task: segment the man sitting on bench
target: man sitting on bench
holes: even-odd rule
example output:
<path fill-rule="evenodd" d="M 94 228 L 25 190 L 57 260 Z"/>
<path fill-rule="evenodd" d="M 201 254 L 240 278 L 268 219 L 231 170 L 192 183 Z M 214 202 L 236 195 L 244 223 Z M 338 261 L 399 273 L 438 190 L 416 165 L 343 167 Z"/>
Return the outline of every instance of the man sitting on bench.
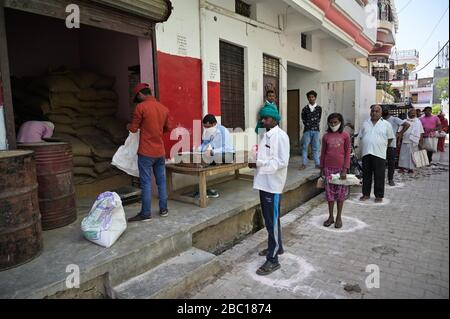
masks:
<path fill-rule="evenodd" d="M 204 129 L 202 140 L 202 143 L 198 150 L 203 153 L 203 157 L 212 165 L 229 164 L 233 163 L 235 158 L 235 150 L 233 146 L 231 136 L 229 130 L 218 123 L 214 115 L 208 113 L 202 121 Z M 219 197 L 218 192 L 208 188 L 207 193 L 208 198 L 215 198 Z M 199 197 L 199 192 L 194 193 L 194 197 Z"/>

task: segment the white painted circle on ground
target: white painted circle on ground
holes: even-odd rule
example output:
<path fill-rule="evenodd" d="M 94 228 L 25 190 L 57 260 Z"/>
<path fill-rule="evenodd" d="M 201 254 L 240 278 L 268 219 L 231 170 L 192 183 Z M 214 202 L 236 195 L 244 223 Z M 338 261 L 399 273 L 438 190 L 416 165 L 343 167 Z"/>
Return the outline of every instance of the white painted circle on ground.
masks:
<path fill-rule="evenodd" d="M 323 223 L 327 220 L 329 216 L 328 214 L 323 214 L 325 215 L 320 215 L 311 217 L 307 222 L 318 228 L 325 231 L 340 233 L 345 233 L 354 232 L 361 229 L 368 227 L 368 225 L 362 221 L 356 218 L 344 216 L 342 217 L 343 223 L 343 227 L 340 229 L 335 229 L 334 224 L 328 228 L 323 226 Z"/>
<path fill-rule="evenodd" d="M 256 281 L 262 284 L 276 288 L 294 291 L 299 284 L 305 279 L 310 276 L 311 273 L 315 271 L 314 267 L 304 259 L 298 256 L 286 252 L 282 255 L 278 257 L 282 268 L 267 276 L 260 276 L 256 274 L 256 270 L 265 262 L 265 257 L 258 258 L 249 263 L 247 270 L 250 276 Z"/>
<path fill-rule="evenodd" d="M 401 182 L 397 182 L 395 186 L 386 185 L 386 189 L 392 189 L 401 188 L 405 187 L 405 183 Z"/>
<path fill-rule="evenodd" d="M 387 198 L 384 198 L 382 203 L 376 203 L 374 198 L 372 198 L 364 202 L 359 200 L 359 198 L 363 195 L 359 194 L 355 196 L 350 196 L 350 197 L 347 201 L 347 202 L 363 206 L 385 206 L 390 204 L 391 202 L 391 200 Z"/>

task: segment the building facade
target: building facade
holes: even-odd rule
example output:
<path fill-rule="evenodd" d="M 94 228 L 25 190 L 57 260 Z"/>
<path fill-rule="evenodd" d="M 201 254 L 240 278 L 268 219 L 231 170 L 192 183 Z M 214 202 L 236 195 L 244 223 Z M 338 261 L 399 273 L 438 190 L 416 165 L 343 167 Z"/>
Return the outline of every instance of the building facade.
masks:
<path fill-rule="evenodd" d="M 209 112 L 216 115 L 223 125 L 231 129 L 241 129 L 243 133 L 234 133 L 237 149 L 248 149 L 257 141 L 254 132 L 258 113 L 264 101 L 265 92 L 270 89 L 277 93 L 279 109 L 282 116 L 281 126 L 290 135 L 293 154 L 298 152 L 299 142 L 302 135 L 301 108 L 307 104 L 306 93 L 312 89 L 319 93 L 318 103 L 324 107 L 323 124 L 325 129 L 327 115 L 333 112 L 341 112 L 347 121 L 357 125 L 367 116 L 370 105 L 374 104 L 376 81 L 369 72 L 356 62 L 368 58 L 377 41 L 377 25 L 368 21 L 377 19 L 376 5 L 372 11 L 368 1 L 326 0 L 241 1 L 237 0 L 173 0 L 173 13 L 169 20 L 156 26 L 159 92 L 161 101 L 169 107 L 177 125 L 191 131 L 196 121 Z M 198 137 L 194 137 L 193 143 L 199 143 Z"/>

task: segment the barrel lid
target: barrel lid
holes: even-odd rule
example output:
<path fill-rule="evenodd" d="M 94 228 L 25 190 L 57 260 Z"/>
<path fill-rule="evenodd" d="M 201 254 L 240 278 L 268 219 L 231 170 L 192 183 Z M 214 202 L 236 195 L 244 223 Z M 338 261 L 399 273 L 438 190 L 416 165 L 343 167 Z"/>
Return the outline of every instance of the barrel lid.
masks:
<path fill-rule="evenodd" d="M 0 159 L 7 158 L 23 156 L 29 155 L 35 153 L 31 150 L 10 150 L 6 151 L 0 151 Z"/>
<path fill-rule="evenodd" d="M 60 145 L 69 145 L 69 143 L 65 142 L 41 142 L 37 143 L 23 143 L 17 144 L 17 148 L 37 147 L 57 146 Z"/>

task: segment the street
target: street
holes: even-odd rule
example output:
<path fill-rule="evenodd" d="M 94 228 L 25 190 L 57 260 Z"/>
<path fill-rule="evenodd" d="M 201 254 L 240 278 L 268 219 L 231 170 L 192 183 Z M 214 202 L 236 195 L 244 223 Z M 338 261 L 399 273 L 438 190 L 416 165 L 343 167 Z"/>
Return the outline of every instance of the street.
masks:
<path fill-rule="evenodd" d="M 230 265 L 230 271 L 197 293 L 192 298 L 250 298 L 261 299 L 296 298 L 352 298 L 356 299 L 391 298 L 449 298 L 449 207 L 449 176 L 447 160 L 445 165 L 423 168 L 411 176 L 396 174 L 397 187 L 386 187 L 386 201 L 380 205 L 373 203 L 360 203 L 358 190 L 354 190 L 344 208 L 343 229 L 337 230 L 332 227 L 327 229 L 322 226 L 328 215 L 328 209 L 323 194 L 282 218 L 282 229 L 285 253 L 280 258 L 282 269 L 266 277 L 261 277 L 255 274 L 256 269 L 264 262 L 264 257 L 259 257 L 257 252 L 266 247 L 266 230 L 261 230 L 220 257 Z"/>

